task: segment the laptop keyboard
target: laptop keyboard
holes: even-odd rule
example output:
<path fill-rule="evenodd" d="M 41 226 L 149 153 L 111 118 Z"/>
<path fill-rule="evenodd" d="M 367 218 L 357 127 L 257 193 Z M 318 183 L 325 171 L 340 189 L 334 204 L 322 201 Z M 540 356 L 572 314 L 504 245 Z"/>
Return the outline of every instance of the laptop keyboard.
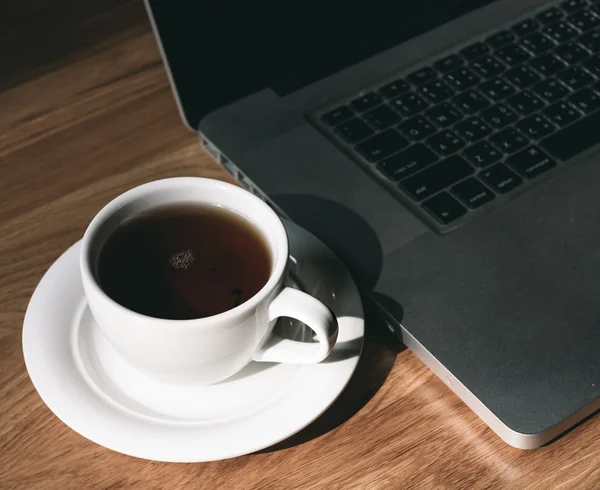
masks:
<path fill-rule="evenodd" d="M 483 40 L 446 55 L 390 83 L 367 90 L 317 114 L 318 124 L 401 199 L 441 233 L 449 231 L 490 209 L 542 178 L 546 172 L 600 143 L 600 2 L 595 4 L 586 0 L 568 0 L 529 16 L 500 31 L 491 33 Z"/>

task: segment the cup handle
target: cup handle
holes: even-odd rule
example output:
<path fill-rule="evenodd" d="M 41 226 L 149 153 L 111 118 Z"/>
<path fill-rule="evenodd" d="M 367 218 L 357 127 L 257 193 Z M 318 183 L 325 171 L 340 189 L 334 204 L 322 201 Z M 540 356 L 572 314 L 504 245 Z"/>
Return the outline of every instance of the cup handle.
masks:
<path fill-rule="evenodd" d="M 294 364 L 308 364 L 317 363 L 325 359 L 334 347 L 338 334 L 338 321 L 329 308 L 310 295 L 290 287 L 285 287 L 271 303 L 268 308 L 269 322 L 283 316 L 294 318 L 305 324 L 315 332 L 319 343 L 308 343 L 285 339 L 271 332 L 266 339 L 253 355 L 253 360 L 260 362 L 282 362 Z"/>

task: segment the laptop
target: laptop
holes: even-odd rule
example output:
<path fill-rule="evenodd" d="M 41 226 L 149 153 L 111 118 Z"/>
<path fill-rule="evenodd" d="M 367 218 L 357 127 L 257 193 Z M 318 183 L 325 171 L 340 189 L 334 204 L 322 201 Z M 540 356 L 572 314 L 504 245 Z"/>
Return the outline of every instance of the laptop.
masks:
<path fill-rule="evenodd" d="M 358 5 L 296 2 L 251 7 L 241 3 L 147 0 L 146 4 L 182 116 L 210 154 L 246 188 L 265 199 L 282 216 L 290 218 L 319 237 L 347 263 L 364 293 L 376 304 L 391 330 L 509 445 L 529 450 L 547 443 L 600 409 L 600 3 L 584 0 L 553 2 L 534 0 L 438 0 L 402 1 L 386 7 L 370 1 Z"/>

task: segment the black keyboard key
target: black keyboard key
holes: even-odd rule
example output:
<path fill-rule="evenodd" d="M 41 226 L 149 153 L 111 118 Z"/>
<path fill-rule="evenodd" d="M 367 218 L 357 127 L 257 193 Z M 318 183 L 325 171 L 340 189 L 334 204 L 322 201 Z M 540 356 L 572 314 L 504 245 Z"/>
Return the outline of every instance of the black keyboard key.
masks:
<path fill-rule="evenodd" d="M 446 73 L 462 66 L 463 64 L 463 59 L 455 54 L 450 55 L 435 62 L 433 65 L 435 69 L 443 73 Z"/>
<path fill-rule="evenodd" d="M 475 178 L 471 177 L 451 188 L 451 192 L 461 201 L 467 206 L 472 209 L 475 209 L 491 201 L 495 198 L 495 194 Z"/>
<path fill-rule="evenodd" d="M 402 114 L 406 116 L 411 116 L 416 114 L 428 107 L 427 102 L 413 92 L 409 92 L 395 99 L 390 103 L 393 108 L 397 110 Z"/>
<path fill-rule="evenodd" d="M 355 148 L 366 160 L 373 162 L 378 161 L 401 150 L 410 144 L 406 139 L 393 129 L 389 129 L 372 137 L 371 137 L 356 145 Z"/>
<path fill-rule="evenodd" d="M 574 64 L 590 55 L 579 43 L 573 42 L 569 42 L 565 44 L 556 48 L 555 53 L 557 55 L 565 62 L 568 64 Z"/>
<path fill-rule="evenodd" d="M 565 21 L 560 21 L 553 24 L 546 26 L 543 31 L 558 43 L 561 44 L 577 36 L 578 35 L 578 31 Z"/>
<path fill-rule="evenodd" d="M 428 67 L 424 67 L 410 74 L 406 77 L 410 83 L 416 85 L 420 85 L 436 78 L 436 72 L 432 68 Z"/>
<path fill-rule="evenodd" d="M 492 129 L 477 117 L 472 117 L 457 124 L 454 128 L 458 135 L 468 142 L 471 143 L 475 142 L 492 133 Z"/>
<path fill-rule="evenodd" d="M 501 47 L 514 41 L 516 37 L 512 32 L 508 31 L 501 31 L 491 36 L 486 39 L 486 43 L 492 47 L 496 49 Z"/>
<path fill-rule="evenodd" d="M 569 90 L 563 85 L 554 79 L 547 79 L 533 86 L 532 89 L 537 95 L 546 101 L 550 103 L 562 98 L 568 94 Z"/>
<path fill-rule="evenodd" d="M 410 85 L 402 79 L 399 79 L 384 86 L 379 89 L 379 93 L 388 98 L 393 98 L 398 96 L 410 90 Z"/>
<path fill-rule="evenodd" d="M 430 120 L 434 122 L 437 126 L 442 127 L 446 127 L 452 125 L 457 122 L 461 120 L 463 116 L 460 111 L 459 111 L 449 103 L 443 103 L 429 110 L 426 114 Z"/>
<path fill-rule="evenodd" d="M 569 13 L 577 11 L 582 9 L 588 6 L 588 4 L 586 0 L 566 0 L 560 4 L 560 6 L 564 11 Z"/>
<path fill-rule="evenodd" d="M 449 83 L 454 89 L 460 92 L 469 88 L 475 85 L 479 82 L 479 77 L 470 70 L 466 68 L 461 68 L 448 73 L 445 77 L 445 81 Z"/>
<path fill-rule="evenodd" d="M 598 77 L 600 77 L 600 57 L 599 55 L 595 55 L 590 58 L 583 63 L 583 66 L 589 71 Z"/>
<path fill-rule="evenodd" d="M 435 81 L 427 84 L 420 87 L 419 90 L 420 94 L 423 96 L 433 104 L 436 104 L 451 97 L 455 93 L 447 84 L 440 80 Z"/>
<path fill-rule="evenodd" d="M 533 140 L 537 140 L 544 137 L 553 132 L 555 128 L 553 124 L 549 122 L 546 118 L 538 114 L 536 114 L 520 121 L 517 125 L 518 130 L 527 137 Z"/>
<path fill-rule="evenodd" d="M 503 62 L 510 66 L 515 66 L 527 60 L 531 57 L 528 52 L 518 45 L 512 44 L 499 49 L 495 53 L 498 58 Z"/>
<path fill-rule="evenodd" d="M 507 71 L 504 76 L 508 81 L 517 87 L 521 89 L 525 88 L 540 80 L 540 76 L 532 70 L 526 66 L 522 65 Z"/>
<path fill-rule="evenodd" d="M 573 105 L 583 112 L 588 114 L 597 110 L 600 108 L 600 94 L 588 88 L 584 88 L 570 96 L 568 99 L 571 103 Z M 600 128 L 598 128 L 598 129 L 600 133 Z"/>
<path fill-rule="evenodd" d="M 500 194 L 504 194 L 514 189 L 523 183 L 522 179 L 503 164 L 497 164 L 492 167 L 481 172 L 478 176 L 495 191 Z"/>
<path fill-rule="evenodd" d="M 443 161 L 427 168 L 419 173 L 402 181 L 399 185 L 409 196 L 415 200 L 420 200 L 425 199 L 445 188 L 471 175 L 475 170 L 464 159 L 457 155 L 454 155 Z"/>
<path fill-rule="evenodd" d="M 516 121 L 518 118 L 517 114 L 503 104 L 497 104 L 481 112 L 481 116 L 484 121 L 490 125 L 498 129 L 502 128 Z"/>
<path fill-rule="evenodd" d="M 335 125 L 353 116 L 354 112 L 350 108 L 346 106 L 341 106 L 332 110 L 321 116 L 321 120 L 326 124 L 331 125 Z"/>
<path fill-rule="evenodd" d="M 579 112 L 566 102 L 560 101 L 550 106 L 543 111 L 545 116 L 555 124 L 561 127 L 565 126 L 578 119 L 580 116 Z"/>
<path fill-rule="evenodd" d="M 544 106 L 543 102 L 529 91 L 523 91 L 507 99 L 506 103 L 512 108 L 516 111 L 522 115 L 528 115 L 540 109 Z"/>
<path fill-rule="evenodd" d="M 353 100 L 350 104 L 355 111 L 363 112 L 376 106 L 382 103 L 382 99 L 374 92 L 369 92 Z"/>
<path fill-rule="evenodd" d="M 335 132 L 344 139 L 347 143 L 355 143 L 368 137 L 374 133 L 373 129 L 369 127 L 366 123 L 356 118 L 354 118 L 342 123 L 335 128 Z"/>
<path fill-rule="evenodd" d="M 412 140 L 417 141 L 434 134 L 437 130 L 435 126 L 425 118 L 421 116 L 416 116 L 409 120 L 404 122 L 397 127 L 401 132 Z"/>
<path fill-rule="evenodd" d="M 531 179 L 547 171 L 556 166 L 556 162 L 540 149 L 534 146 L 532 146 L 508 158 L 506 162 L 510 167 L 524 177 Z"/>
<path fill-rule="evenodd" d="M 488 166 L 496 162 L 502 158 L 502 153 L 486 141 L 482 141 L 464 150 L 463 154 L 470 162 L 478 167 L 483 168 Z"/>
<path fill-rule="evenodd" d="M 481 84 L 478 88 L 484 95 L 491 99 L 495 101 L 499 101 L 511 95 L 516 91 L 514 87 L 507 82 L 502 78 L 496 78 Z"/>
<path fill-rule="evenodd" d="M 427 141 L 428 146 L 440 155 L 445 156 L 449 155 L 463 148 L 465 145 L 464 141 L 458 137 L 455 133 L 449 130 L 444 130 L 429 138 Z"/>
<path fill-rule="evenodd" d="M 490 52 L 490 48 L 488 46 L 480 42 L 476 42 L 467 47 L 459 51 L 461 55 L 468 60 L 473 60 Z"/>
<path fill-rule="evenodd" d="M 579 66 L 575 66 L 568 69 L 558 74 L 557 76 L 564 84 L 568 86 L 573 90 L 578 90 L 588 85 L 594 81 L 594 78 L 583 69 Z"/>
<path fill-rule="evenodd" d="M 490 55 L 486 55 L 475 60 L 470 64 L 470 66 L 474 72 L 484 79 L 490 78 L 499 74 L 505 71 L 506 66 L 494 57 Z"/>
<path fill-rule="evenodd" d="M 427 211 L 442 224 L 448 224 L 464 215 L 467 211 L 466 208 L 446 192 L 442 192 L 423 203 L 423 208 Z"/>
<path fill-rule="evenodd" d="M 374 109 L 363 114 L 363 119 L 373 126 L 378 129 L 384 129 L 397 123 L 401 120 L 401 117 L 387 106 L 382 105 Z"/>
<path fill-rule="evenodd" d="M 521 41 L 521 45 L 526 49 L 536 55 L 543 53 L 555 47 L 556 45 L 550 38 L 541 33 L 535 33 L 528 36 Z"/>
<path fill-rule="evenodd" d="M 583 118 L 569 126 L 564 128 L 543 140 L 540 144 L 550 154 L 563 161 L 571 158 L 600 143 L 600 112 L 596 112 Z"/>
<path fill-rule="evenodd" d="M 572 15 L 568 18 L 569 22 L 583 32 L 587 31 L 600 25 L 600 18 L 599 18 L 588 11 L 582 11 Z"/>
<path fill-rule="evenodd" d="M 513 26 L 512 30 L 519 36 L 523 37 L 528 35 L 536 31 L 539 27 L 539 23 L 535 19 L 531 18 L 530 19 L 526 19 L 520 22 Z"/>
<path fill-rule="evenodd" d="M 398 181 L 407 177 L 425 168 L 438 160 L 437 156 L 423 144 L 416 144 L 403 151 L 385 159 L 380 162 L 377 167 L 380 171 L 390 179 L 394 181 Z"/>
<path fill-rule="evenodd" d="M 467 114 L 478 112 L 487 107 L 490 103 L 487 99 L 480 94 L 474 90 L 469 90 L 453 98 L 453 103 L 463 112 Z"/>
<path fill-rule="evenodd" d="M 519 132 L 512 128 L 507 128 L 497 133 L 488 139 L 505 154 L 510 154 L 526 146 L 529 142 Z"/>
<path fill-rule="evenodd" d="M 559 9 L 555 7 L 551 7 L 543 11 L 537 15 L 537 19 L 542 23 L 547 25 L 555 22 L 563 18 L 565 14 Z"/>
<path fill-rule="evenodd" d="M 549 53 L 545 53 L 537 57 L 530 62 L 530 66 L 534 69 L 541 74 L 545 76 L 549 76 L 565 68 L 566 65 L 555 56 Z"/>
<path fill-rule="evenodd" d="M 600 51 L 600 30 L 596 29 L 587 33 L 583 35 L 579 38 L 579 42 L 593 53 Z"/>

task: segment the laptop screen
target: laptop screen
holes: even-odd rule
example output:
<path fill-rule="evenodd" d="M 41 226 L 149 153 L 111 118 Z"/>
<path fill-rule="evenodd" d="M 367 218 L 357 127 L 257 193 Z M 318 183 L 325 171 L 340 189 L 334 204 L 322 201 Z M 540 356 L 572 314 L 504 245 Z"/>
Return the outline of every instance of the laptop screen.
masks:
<path fill-rule="evenodd" d="M 358 6 L 337 1 L 323 0 L 317 3 L 293 2 L 278 2 L 268 6 L 221 0 L 209 3 L 196 0 L 148 0 L 188 125 L 195 129 L 204 115 L 245 96 L 268 87 L 283 96 L 333 73 L 492 1 L 488 0 L 401 0 L 394 2 L 371 0 Z"/>

